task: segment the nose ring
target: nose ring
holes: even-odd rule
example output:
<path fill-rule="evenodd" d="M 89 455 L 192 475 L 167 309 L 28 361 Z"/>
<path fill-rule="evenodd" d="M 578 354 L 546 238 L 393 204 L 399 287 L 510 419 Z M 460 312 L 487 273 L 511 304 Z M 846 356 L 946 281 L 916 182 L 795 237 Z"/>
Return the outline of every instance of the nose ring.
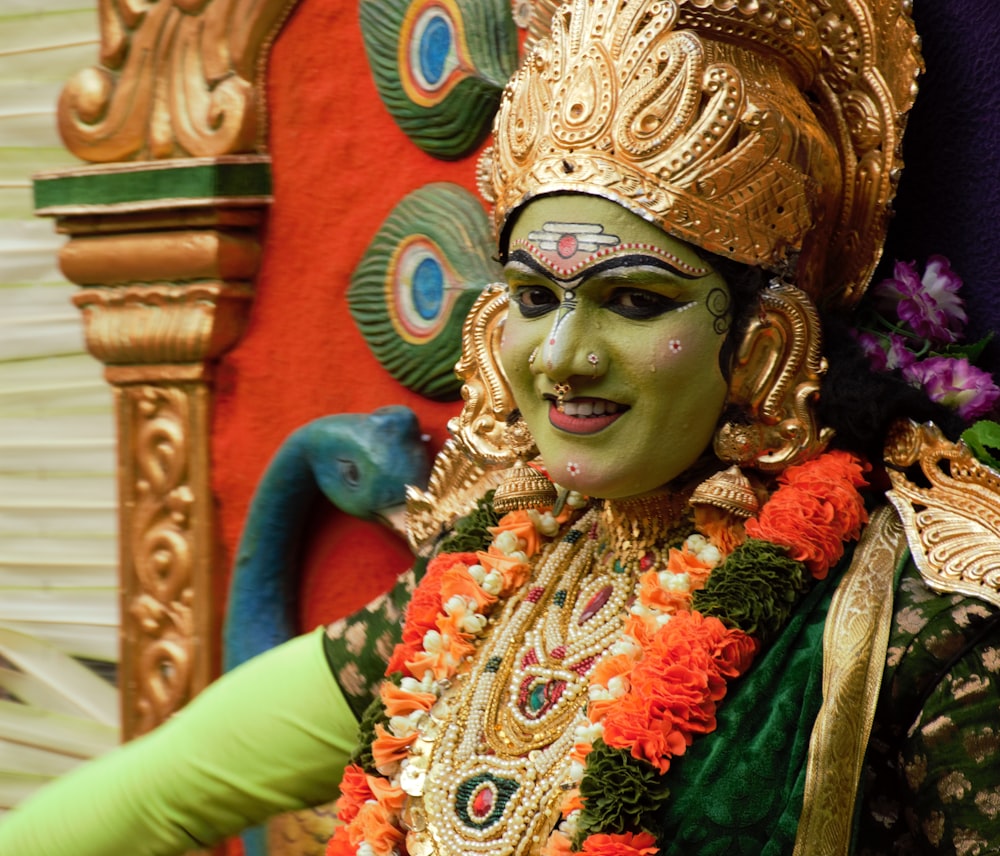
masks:
<path fill-rule="evenodd" d="M 556 395 L 557 410 L 562 413 L 564 405 L 565 398 L 572 393 L 572 386 L 568 383 L 559 382 L 554 384 L 553 389 Z"/>

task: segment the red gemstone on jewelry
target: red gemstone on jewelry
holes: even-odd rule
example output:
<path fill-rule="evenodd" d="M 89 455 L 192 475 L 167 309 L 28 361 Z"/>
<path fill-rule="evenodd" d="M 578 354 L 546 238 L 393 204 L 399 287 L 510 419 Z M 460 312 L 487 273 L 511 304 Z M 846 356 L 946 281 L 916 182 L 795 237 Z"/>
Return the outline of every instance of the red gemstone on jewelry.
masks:
<path fill-rule="evenodd" d="M 488 786 L 483 786 L 474 796 L 471 807 L 472 813 L 478 820 L 487 817 L 492 810 L 495 802 L 495 796 L 492 789 Z"/>
<path fill-rule="evenodd" d="M 526 601 L 536 604 L 544 593 L 544 587 L 533 587 L 528 592 L 526 596 Z"/>
<path fill-rule="evenodd" d="M 552 649 L 550 653 L 550 657 L 556 660 L 560 660 L 564 658 L 566 654 L 566 646 L 561 645 Z"/>
<path fill-rule="evenodd" d="M 643 572 L 649 570 L 655 562 L 655 556 L 651 553 L 647 552 L 640 560 L 640 568 Z"/>
<path fill-rule="evenodd" d="M 608 601 L 613 592 L 612 586 L 605 586 L 593 595 L 582 611 L 578 620 L 578 624 L 581 625 L 596 615 L 600 610 Z"/>

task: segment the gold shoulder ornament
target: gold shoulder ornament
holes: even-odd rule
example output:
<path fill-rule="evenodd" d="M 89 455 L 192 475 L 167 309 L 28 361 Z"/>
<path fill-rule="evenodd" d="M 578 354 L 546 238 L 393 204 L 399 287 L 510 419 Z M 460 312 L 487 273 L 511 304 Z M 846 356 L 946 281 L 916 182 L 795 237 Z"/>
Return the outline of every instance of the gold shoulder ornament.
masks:
<path fill-rule="evenodd" d="M 887 495 L 900 514 L 915 563 L 927 585 L 938 592 L 970 595 L 1000 607 L 1000 474 L 978 461 L 963 443 L 951 443 L 934 424 L 919 425 L 909 420 L 896 423 L 889 437 L 885 455 L 893 488 Z"/>

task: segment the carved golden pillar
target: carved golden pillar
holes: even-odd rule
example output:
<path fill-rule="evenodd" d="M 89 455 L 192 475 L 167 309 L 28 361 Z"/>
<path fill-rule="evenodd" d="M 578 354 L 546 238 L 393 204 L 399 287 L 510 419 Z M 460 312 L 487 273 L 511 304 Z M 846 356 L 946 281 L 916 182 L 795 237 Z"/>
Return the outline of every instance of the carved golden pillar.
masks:
<path fill-rule="evenodd" d="M 161 0 L 137 5 L 126 0 L 99 0 L 101 43 L 99 65 L 80 71 L 66 85 L 59 101 L 59 129 L 68 148 L 91 165 L 35 177 L 36 213 L 57 218 L 57 229 L 70 237 L 59 258 L 66 277 L 83 288 L 73 299 L 82 312 L 88 349 L 105 364 L 117 408 L 122 644 L 120 676 L 125 740 L 153 728 L 185 703 L 217 675 L 220 607 L 215 598 L 218 550 L 210 482 L 210 440 L 213 362 L 239 339 L 247 317 L 260 256 L 259 235 L 270 200 L 270 167 L 263 142 L 266 129 L 262 76 L 269 48 L 297 0 Z"/>
<path fill-rule="evenodd" d="M 219 169 L 254 170 L 263 186 L 244 198 L 207 195 L 203 207 L 189 194 L 188 209 L 158 212 L 112 210 L 109 204 L 88 203 L 86 213 L 63 203 L 41 209 L 58 217 L 58 228 L 70 236 L 59 257 L 66 277 L 84 288 L 73 299 L 82 312 L 88 350 L 106 365 L 105 375 L 114 388 L 118 431 L 120 583 L 122 630 L 120 677 L 124 735 L 126 739 L 154 728 L 217 676 L 219 607 L 214 596 L 216 542 L 210 479 L 212 368 L 214 360 L 237 341 L 245 323 L 260 255 L 257 232 L 264 214 L 267 162 L 254 156 L 215 163 L 170 162 L 159 170 L 174 173 L 173 185 L 182 184 L 192 167 L 211 179 Z M 119 180 L 135 173 L 114 168 L 90 169 L 86 173 L 36 178 L 39 200 L 59 191 L 63 180 L 91 180 L 89 198 L 96 200 Z"/>

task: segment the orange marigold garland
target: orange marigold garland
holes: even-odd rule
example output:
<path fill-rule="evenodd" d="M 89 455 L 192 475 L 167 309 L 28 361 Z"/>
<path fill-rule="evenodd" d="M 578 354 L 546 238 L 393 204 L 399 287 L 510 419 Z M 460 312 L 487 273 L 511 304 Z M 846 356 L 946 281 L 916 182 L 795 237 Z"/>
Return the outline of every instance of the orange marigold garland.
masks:
<path fill-rule="evenodd" d="M 757 518 L 748 520 L 745 525 L 746 532 L 750 537 L 771 542 L 786 549 L 790 557 L 805 564 L 815 578 L 824 579 L 830 569 L 843 555 L 844 541 L 856 539 L 868 518 L 858 488 L 866 484 L 863 473 L 869 468 L 855 456 L 843 451 L 832 451 L 804 464 L 788 468 L 778 478 L 779 488 L 765 505 Z"/>
<path fill-rule="evenodd" d="M 867 517 L 859 491 L 866 465 L 850 454 L 834 451 L 782 473 L 776 490 L 756 518 L 746 521 L 745 531 L 726 535 L 713 520 L 712 541 L 699 532 L 689 536 L 680 548 L 670 548 L 664 568 L 643 568 L 636 581 L 636 595 L 620 639 L 592 670 L 585 721 L 578 727 L 560 825 L 552 832 L 542 852 L 546 856 L 580 852 L 594 856 L 652 856 L 658 852 L 656 837 L 648 831 L 669 792 L 664 779 L 673 758 L 684 753 L 696 735 L 714 731 L 717 706 L 726 693 L 728 682 L 747 671 L 762 643 L 729 619 L 726 596 L 699 597 L 707 581 L 724 594 L 729 558 L 716 545 L 734 549 L 746 571 L 749 544 L 764 542 L 762 556 L 777 546 L 820 579 L 843 554 L 843 540 L 856 538 Z M 433 559 L 409 606 L 401 640 L 385 672 L 402 676 L 385 682 L 381 693 L 384 713 L 371 748 L 379 776 L 352 765 L 345 774 L 338 817 L 345 822 L 328 844 L 327 856 L 361 852 L 377 856 L 406 855 L 402 823 L 403 791 L 398 785 L 408 774 L 407 747 L 418 737 L 418 724 L 486 630 L 487 616 L 530 577 L 530 560 L 571 515 L 531 510 L 511 513 L 490 529 L 494 540 L 484 552 L 442 554 Z M 633 778 L 644 797 L 625 806 L 613 784 L 624 776 Z M 692 602 L 703 604 L 703 611 L 692 610 Z"/>

